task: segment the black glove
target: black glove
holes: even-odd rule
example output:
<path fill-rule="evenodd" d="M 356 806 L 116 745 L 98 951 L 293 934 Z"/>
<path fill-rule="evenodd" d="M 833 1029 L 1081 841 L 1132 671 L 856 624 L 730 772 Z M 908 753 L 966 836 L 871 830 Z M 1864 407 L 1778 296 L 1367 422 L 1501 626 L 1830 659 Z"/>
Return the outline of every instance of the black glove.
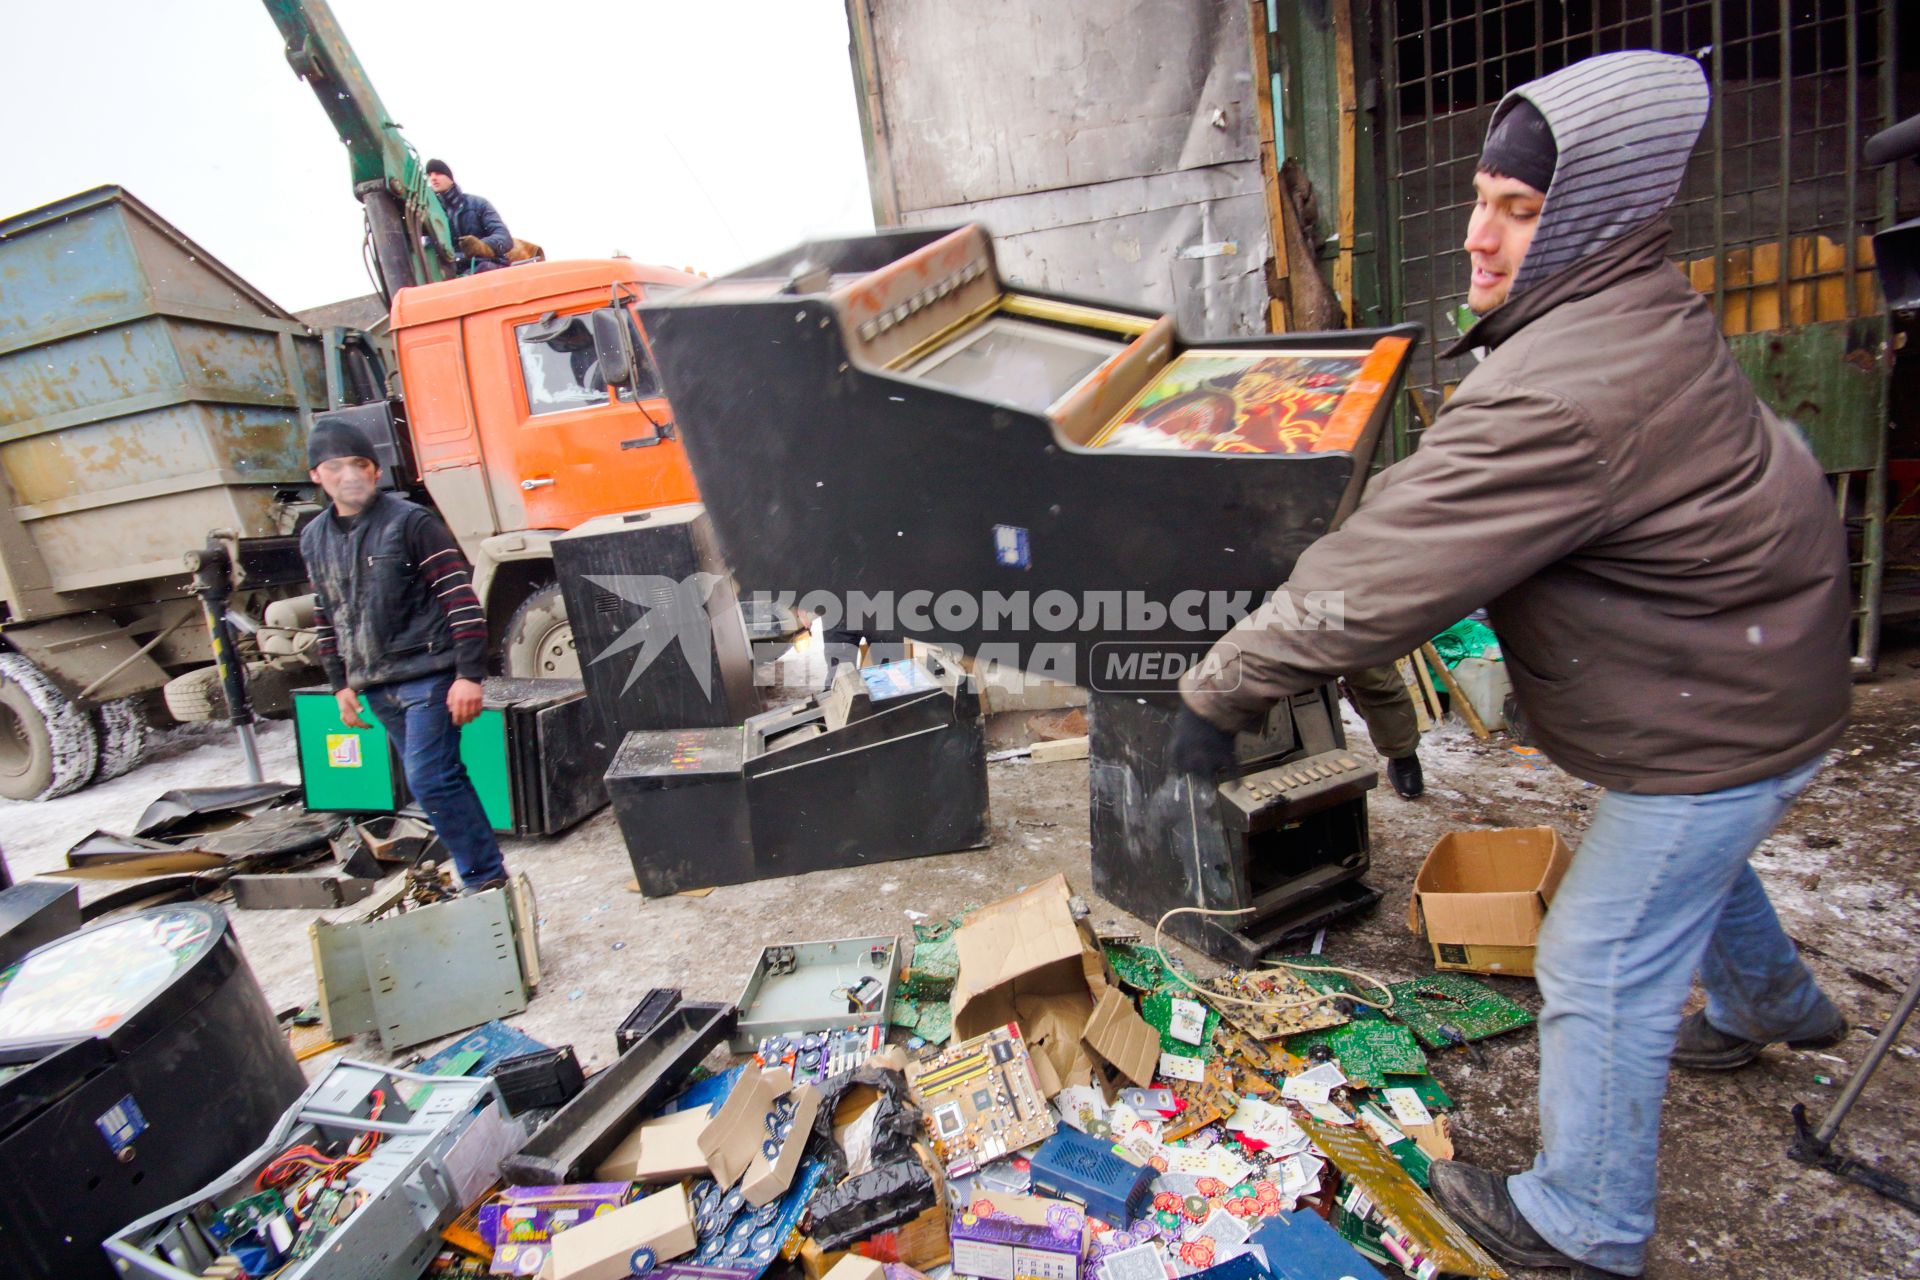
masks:
<path fill-rule="evenodd" d="M 1236 766 L 1235 733 L 1219 728 L 1183 705 L 1176 720 L 1170 746 L 1171 761 L 1180 771 L 1212 783 L 1221 772 Z"/>

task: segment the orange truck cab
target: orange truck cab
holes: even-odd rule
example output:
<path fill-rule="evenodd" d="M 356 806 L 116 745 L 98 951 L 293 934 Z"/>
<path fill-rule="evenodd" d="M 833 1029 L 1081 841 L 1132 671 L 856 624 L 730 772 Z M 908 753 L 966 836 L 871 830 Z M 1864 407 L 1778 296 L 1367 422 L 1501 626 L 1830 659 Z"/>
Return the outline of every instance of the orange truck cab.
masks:
<path fill-rule="evenodd" d="M 578 664 L 552 567 L 551 539 L 595 516 L 697 500 L 695 483 L 634 308 L 703 282 L 698 276 L 618 258 L 532 263 L 396 292 L 390 318 L 415 466 L 429 495 L 474 566 L 475 582 L 509 675 L 578 675 Z M 629 326 L 636 361 L 631 386 L 610 392 L 597 374 L 591 313 L 615 308 Z"/>

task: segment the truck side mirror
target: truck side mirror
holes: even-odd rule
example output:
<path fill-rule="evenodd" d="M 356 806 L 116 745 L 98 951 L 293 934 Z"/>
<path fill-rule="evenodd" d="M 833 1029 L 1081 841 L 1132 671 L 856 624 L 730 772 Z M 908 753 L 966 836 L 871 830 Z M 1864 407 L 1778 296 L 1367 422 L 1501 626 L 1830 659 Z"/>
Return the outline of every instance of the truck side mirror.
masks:
<path fill-rule="evenodd" d="M 632 385 L 636 361 L 632 343 L 632 332 L 626 313 L 618 306 L 596 310 L 589 315 L 595 354 L 601 379 L 609 388 L 626 388 Z"/>

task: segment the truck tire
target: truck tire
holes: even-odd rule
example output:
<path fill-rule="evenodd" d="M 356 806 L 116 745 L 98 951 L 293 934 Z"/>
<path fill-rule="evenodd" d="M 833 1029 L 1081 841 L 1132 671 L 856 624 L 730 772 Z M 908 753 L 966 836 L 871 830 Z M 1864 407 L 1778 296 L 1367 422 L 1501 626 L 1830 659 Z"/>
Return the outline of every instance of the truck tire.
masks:
<path fill-rule="evenodd" d="M 96 770 L 100 751 L 93 721 L 87 711 L 73 702 L 27 659 L 15 653 L 0 653 L 0 796 L 17 800 L 44 800 L 70 793 L 89 783 Z"/>
<path fill-rule="evenodd" d="M 167 709 L 174 719 L 184 723 L 228 719 L 227 701 L 217 666 L 208 666 L 185 673 L 170 680 L 163 691 Z M 313 684 L 324 678 L 304 663 L 294 663 L 287 670 L 266 661 L 254 660 L 246 663 L 248 698 L 257 717 L 271 719 L 285 718 L 291 715 L 293 687 Z"/>
<path fill-rule="evenodd" d="M 149 743 L 149 726 L 137 698 L 122 698 L 95 707 L 92 714 L 99 745 L 99 760 L 93 781 L 102 782 L 122 775 L 138 764 Z"/>
<path fill-rule="evenodd" d="M 184 723 L 205 722 L 225 715 L 225 703 L 217 668 L 210 666 L 193 670 L 173 678 L 164 686 L 163 695 L 168 712 L 177 721 Z"/>
<path fill-rule="evenodd" d="M 504 633 L 501 654 L 503 675 L 513 678 L 581 679 L 581 669 L 571 625 L 567 618 L 564 600 L 557 584 L 546 584 L 535 589 L 511 616 Z"/>

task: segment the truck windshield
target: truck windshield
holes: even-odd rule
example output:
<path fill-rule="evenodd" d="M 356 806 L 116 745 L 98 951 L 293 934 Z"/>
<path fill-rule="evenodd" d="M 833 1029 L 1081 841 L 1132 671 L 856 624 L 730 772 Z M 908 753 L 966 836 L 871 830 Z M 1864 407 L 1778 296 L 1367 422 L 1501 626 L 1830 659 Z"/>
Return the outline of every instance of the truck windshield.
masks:
<path fill-rule="evenodd" d="M 543 317 L 540 321 L 516 326 L 515 332 L 529 412 L 533 417 L 606 404 L 607 388 L 599 373 L 586 314 L 565 317 Z M 624 401 L 659 396 L 657 376 L 630 312 L 626 316 L 637 358 L 635 386 L 621 390 L 619 398 Z"/>

